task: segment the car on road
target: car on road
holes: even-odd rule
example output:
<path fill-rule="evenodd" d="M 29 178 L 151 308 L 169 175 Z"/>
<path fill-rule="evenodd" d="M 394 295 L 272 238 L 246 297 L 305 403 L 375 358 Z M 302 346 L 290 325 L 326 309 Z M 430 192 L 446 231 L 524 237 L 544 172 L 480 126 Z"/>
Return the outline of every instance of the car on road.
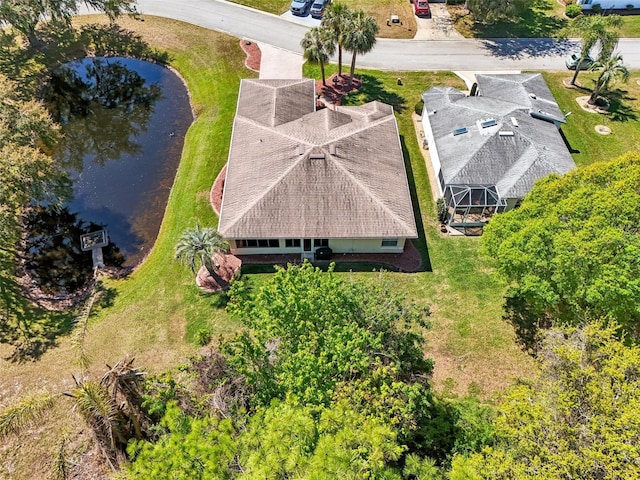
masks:
<path fill-rule="evenodd" d="M 290 6 L 290 10 L 293 15 L 302 16 L 307 15 L 308 8 L 313 0 L 293 0 Z"/>
<path fill-rule="evenodd" d="M 416 16 L 421 17 L 430 17 L 431 13 L 428 1 L 426 0 L 413 0 L 414 9 Z"/>
<path fill-rule="evenodd" d="M 565 62 L 566 66 L 569 70 L 574 70 L 579 66 L 579 70 L 589 70 L 595 62 L 593 58 L 588 55 L 580 62 L 580 54 L 575 53 L 568 57 Z"/>
<path fill-rule="evenodd" d="M 330 3 L 330 0 L 315 0 L 312 5 L 310 11 L 310 15 L 314 18 L 318 18 L 316 19 L 322 18 L 322 15 L 326 6 Z"/>

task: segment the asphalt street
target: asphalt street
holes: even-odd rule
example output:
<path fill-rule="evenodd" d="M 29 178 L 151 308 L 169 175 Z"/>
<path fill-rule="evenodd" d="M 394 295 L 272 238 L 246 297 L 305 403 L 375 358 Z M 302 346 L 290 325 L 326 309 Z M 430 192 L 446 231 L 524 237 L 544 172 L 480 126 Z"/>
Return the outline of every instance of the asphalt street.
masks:
<path fill-rule="evenodd" d="M 474 39 L 452 40 L 405 40 L 379 39 L 374 49 L 368 54 L 359 57 L 358 66 L 389 70 L 470 70 L 474 71 L 499 70 L 556 70 L 565 68 L 564 57 L 578 49 L 576 41 L 558 41 L 550 39 Z M 138 0 L 138 10 L 143 14 L 166 17 L 231 34 L 238 37 L 268 44 L 297 53 L 301 53 L 300 41 L 309 27 L 280 17 L 221 0 Z M 618 51 L 622 53 L 626 66 L 640 70 L 640 39 L 620 39 Z"/>

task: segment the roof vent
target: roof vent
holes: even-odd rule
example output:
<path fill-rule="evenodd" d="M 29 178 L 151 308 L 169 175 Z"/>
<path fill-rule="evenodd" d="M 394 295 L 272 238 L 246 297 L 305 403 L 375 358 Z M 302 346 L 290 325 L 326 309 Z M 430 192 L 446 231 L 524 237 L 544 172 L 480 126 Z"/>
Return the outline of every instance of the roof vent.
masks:
<path fill-rule="evenodd" d="M 480 124 L 482 128 L 486 128 L 491 127 L 497 125 L 497 121 L 494 119 L 490 119 L 485 121 Z"/>
<path fill-rule="evenodd" d="M 512 131 L 499 131 L 498 133 L 500 137 L 507 136 L 514 136 L 514 132 Z"/>
<path fill-rule="evenodd" d="M 305 149 L 303 145 L 301 144 L 299 144 L 297 149 L 298 155 L 303 155 L 305 151 Z"/>
<path fill-rule="evenodd" d="M 337 149 L 335 144 L 332 144 L 329 146 L 329 150 L 330 154 L 335 156 L 337 152 Z"/>
<path fill-rule="evenodd" d="M 309 158 L 312 160 L 324 160 L 325 158 L 325 153 L 323 152 L 314 152 L 310 154 Z"/>
<path fill-rule="evenodd" d="M 509 117 L 511 118 L 511 122 L 514 127 L 519 127 L 519 124 L 516 118 L 514 117 Z"/>
<path fill-rule="evenodd" d="M 532 93 L 529 93 L 530 98 L 534 99 L 538 99 L 537 98 L 536 94 Z"/>
<path fill-rule="evenodd" d="M 467 133 L 468 131 L 466 127 L 462 127 L 462 128 L 455 129 L 453 132 L 453 136 L 456 136 Z"/>

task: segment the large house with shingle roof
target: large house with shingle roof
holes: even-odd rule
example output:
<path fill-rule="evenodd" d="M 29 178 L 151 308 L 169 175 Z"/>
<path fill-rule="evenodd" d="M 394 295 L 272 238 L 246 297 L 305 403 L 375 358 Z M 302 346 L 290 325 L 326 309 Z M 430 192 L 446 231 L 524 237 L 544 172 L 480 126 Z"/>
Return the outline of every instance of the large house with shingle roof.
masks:
<path fill-rule="evenodd" d="M 403 251 L 406 239 L 417 238 L 417 231 L 396 120 L 391 106 L 375 101 L 361 106 L 328 108 L 316 110 L 315 82 L 310 79 L 294 80 L 268 80 L 244 79 L 241 84 L 228 161 L 218 229 L 222 236 L 229 241 L 232 253 L 239 254 L 299 253 L 311 259 L 316 248 L 327 246 L 335 253 L 398 253 Z"/>
<path fill-rule="evenodd" d="M 451 87 L 435 87 L 423 93 L 424 108 L 422 118 L 426 144 L 437 181 L 439 196 L 444 198 L 448 209 L 447 225 L 454 227 L 482 227 L 494 213 L 512 209 L 531 189 L 536 181 L 552 173 L 563 174 L 576 167 L 559 130 L 566 119 L 540 74 L 494 74 L 476 76 L 477 83 L 472 89 L 472 96 Z"/>

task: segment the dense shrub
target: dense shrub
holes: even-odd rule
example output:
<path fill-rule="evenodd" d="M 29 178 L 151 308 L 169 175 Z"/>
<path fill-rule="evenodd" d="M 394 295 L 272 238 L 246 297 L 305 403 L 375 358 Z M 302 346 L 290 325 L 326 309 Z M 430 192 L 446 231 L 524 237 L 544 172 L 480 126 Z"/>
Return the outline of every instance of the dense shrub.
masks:
<path fill-rule="evenodd" d="M 602 10 L 602 8 L 600 4 L 593 4 L 592 7 L 592 12 L 595 13 L 600 13 Z"/>
<path fill-rule="evenodd" d="M 422 115 L 424 106 L 424 104 L 423 100 L 421 100 L 415 104 L 414 110 L 417 115 Z"/>
<path fill-rule="evenodd" d="M 573 3 L 566 5 L 565 11 L 565 15 L 570 18 L 574 18 L 581 14 L 582 10 L 581 6 L 574 3 Z"/>

